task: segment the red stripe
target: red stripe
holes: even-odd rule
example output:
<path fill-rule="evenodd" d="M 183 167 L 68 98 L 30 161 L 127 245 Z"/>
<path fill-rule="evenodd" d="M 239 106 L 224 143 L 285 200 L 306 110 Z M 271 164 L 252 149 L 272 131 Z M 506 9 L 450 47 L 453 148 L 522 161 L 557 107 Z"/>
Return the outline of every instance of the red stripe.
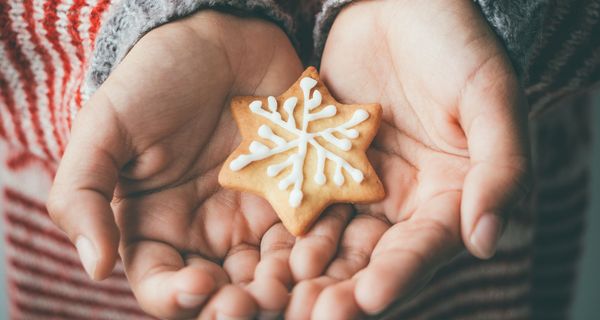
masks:
<path fill-rule="evenodd" d="M 101 303 L 88 298 L 78 297 L 73 297 L 67 294 L 61 293 L 50 289 L 52 288 L 45 288 L 43 289 L 32 286 L 28 284 L 18 282 L 13 280 L 13 284 L 18 288 L 16 289 L 34 296 L 45 297 L 59 300 L 63 303 L 78 306 L 85 306 L 107 310 L 113 310 L 118 312 L 142 316 L 146 316 L 146 314 L 138 308 L 116 305 L 108 303 Z"/>
<path fill-rule="evenodd" d="M 24 219 L 17 214 L 10 211 L 6 211 L 6 218 L 9 223 L 13 225 L 21 227 L 31 232 L 35 233 L 35 236 L 38 236 L 48 238 L 68 247 L 70 251 L 73 250 L 73 246 L 66 236 L 58 231 L 58 230 L 55 226 L 51 229 L 45 229 L 35 225 L 26 219 Z"/>
<path fill-rule="evenodd" d="M 61 100 L 61 104 L 60 108 L 64 109 L 66 104 L 65 101 L 65 95 L 67 83 L 70 76 L 72 68 L 67 53 L 61 45 L 60 36 L 57 30 L 56 24 L 58 20 L 57 11 L 57 7 L 59 3 L 59 0 L 49 0 L 44 5 L 44 17 L 43 24 L 45 28 L 48 40 L 51 44 L 53 48 L 58 54 L 63 66 L 64 74 L 62 80 L 62 85 L 60 94 Z M 66 135 L 70 126 L 69 119 L 61 119 L 67 123 L 67 128 L 62 128 L 65 130 L 64 134 Z M 61 154 L 65 151 L 64 150 L 61 150 Z M 59 111 L 57 107 L 57 111 Z"/>
<path fill-rule="evenodd" d="M 9 157 L 7 160 L 7 167 L 12 170 L 15 171 L 28 167 L 31 165 L 36 164 L 40 165 L 46 172 L 51 178 L 55 175 L 55 171 L 54 162 L 49 161 L 45 161 L 30 152 L 25 150 L 21 152 L 17 152 Z"/>
<path fill-rule="evenodd" d="M 4 125 L 3 120 L 2 122 L 0 117 L 0 138 L 2 138 L 6 140 L 8 140 L 8 137 L 6 131 L 4 127 Z M 1 89 L 0 91 L 1 93 Z M 0 97 L 1 99 L 1 95 Z"/>
<path fill-rule="evenodd" d="M 10 88 L 8 83 L 4 75 L 0 69 L 0 92 L 3 96 L 4 99 L 13 124 L 15 128 L 17 138 L 24 148 L 27 148 L 29 144 L 24 133 L 21 123 L 21 117 L 20 112 L 16 110 L 16 106 L 13 94 L 12 88 Z M 0 19 L 0 29 L 4 28 L 3 24 L 8 24 L 9 22 Z M 0 0 L 0 12 L 6 9 L 4 4 Z"/>
<path fill-rule="evenodd" d="M 48 319 L 53 319 L 76 320 L 81 320 L 86 318 L 81 318 L 69 312 L 63 310 L 55 309 L 50 309 L 38 306 L 32 305 L 31 300 L 26 303 L 20 301 L 16 301 L 16 306 L 19 310 L 22 316 L 26 316 L 27 313 Z"/>
<path fill-rule="evenodd" d="M 5 198 L 10 201 L 16 203 L 25 207 L 29 209 L 32 209 L 47 216 L 47 211 L 45 205 L 20 193 L 20 192 L 10 188 L 6 188 L 4 192 Z"/>
<path fill-rule="evenodd" d="M 31 40 L 35 47 L 35 51 L 41 56 L 45 71 L 47 75 L 46 84 L 48 90 L 49 110 L 53 136 L 59 147 L 59 151 L 63 149 L 63 141 L 57 130 L 55 115 L 53 111 L 56 107 L 54 101 L 54 85 L 55 69 L 52 62 L 52 58 L 46 48 L 41 45 L 41 41 L 38 35 L 35 24 L 33 14 L 34 10 L 32 0 L 28 0 L 24 2 L 25 11 L 23 16 L 27 22 L 27 28 L 31 36 Z"/>
<path fill-rule="evenodd" d="M 85 4 L 85 0 L 75 0 L 73 4 L 69 9 L 67 14 L 67 18 L 70 23 L 68 27 L 68 31 L 71 37 L 71 43 L 76 49 L 76 55 L 80 62 L 84 62 L 84 53 L 82 41 L 81 37 L 79 33 L 79 28 L 81 23 L 80 18 L 80 13 L 81 9 Z"/>
<path fill-rule="evenodd" d="M 90 21 L 89 34 L 91 42 L 92 48 L 95 46 L 95 40 L 96 36 L 101 24 L 102 15 L 107 9 L 111 2 L 111 0 L 100 0 L 96 5 L 91 11 L 90 16 Z"/>
<path fill-rule="evenodd" d="M 80 262 L 63 256 L 58 255 L 54 253 L 43 250 L 32 245 L 28 242 L 21 240 L 17 238 L 12 235 L 8 234 L 6 236 L 8 243 L 15 246 L 20 250 L 26 251 L 35 255 L 39 256 L 44 257 L 57 263 L 63 265 L 76 269 L 79 271 L 83 271 Z"/>
<path fill-rule="evenodd" d="M 35 200 L 30 198 L 13 189 L 7 188 L 4 191 L 4 195 L 7 200 L 11 202 L 16 203 L 26 208 L 34 210 L 38 214 L 48 217 L 47 211 L 44 205 Z M 62 263 L 63 259 L 51 255 L 44 252 L 40 252 L 36 249 L 21 242 L 18 242 L 33 250 L 35 253 L 39 253 L 47 257 L 52 260 L 59 261 L 57 262 Z M 113 271 L 112 277 L 121 278 L 125 278 L 124 272 L 120 271 Z M 66 261 L 67 263 L 71 263 L 71 265 L 75 265 L 80 268 L 79 262 Z"/>
<path fill-rule="evenodd" d="M 31 61 L 25 56 L 24 51 L 18 38 L 16 33 L 9 22 L 11 18 L 8 12 L 8 5 L 0 10 L 0 21 L 6 21 L 0 34 L 0 40 L 6 44 L 7 51 L 6 53 L 7 57 L 16 68 L 19 78 L 25 92 L 29 112 L 31 116 L 33 128 L 36 134 L 36 140 L 44 153 L 49 158 L 53 158 L 44 140 L 43 130 L 40 121 L 37 107 L 38 99 L 35 87 L 36 81 L 32 70 Z"/>
<path fill-rule="evenodd" d="M 80 62 L 80 76 L 78 80 L 79 85 L 77 85 L 74 92 L 75 96 L 75 102 L 77 109 L 81 108 L 82 101 L 81 96 L 81 82 L 82 76 L 85 71 L 85 64 L 84 62 L 85 58 L 85 54 L 83 46 L 83 41 L 81 37 L 79 32 L 79 28 L 81 24 L 81 19 L 80 15 L 81 9 L 85 4 L 85 0 L 75 0 L 71 7 L 69 9 L 67 16 L 68 20 L 70 23 L 68 30 L 71 37 L 71 44 L 75 47 L 76 51 L 76 56 Z M 72 116 L 70 107 L 69 110 L 69 121 L 71 121 Z"/>
<path fill-rule="evenodd" d="M 62 283 L 67 283 L 80 288 L 92 291 L 101 292 L 117 296 L 120 296 L 120 299 L 127 298 L 135 298 L 130 290 L 113 287 L 102 286 L 96 284 L 75 279 L 64 274 L 59 274 L 51 272 L 37 266 L 29 265 L 15 259 L 10 259 L 10 263 L 13 268 L 29 273 L 34 277 L 38 277 L 45 278 L 44 281 L 54 281 Z"/>
<path fill-rule="evenodd" d="M 74 260 L 57 255 L 53 253 L 42 250 L 24 241 L 20 240 L 10 234 L 6 236 L 8 243 L 18 248 L 18 249 L 26 251 L 32 254 L 44 257 L 57 263 L 63 265 L 79 270 L 83 272 L 83 269 L 79 261 Z M 126 279 L 125 274 L 122 272 L 115 271 L 111 276 L 112 278 L 119 279 Z"/>

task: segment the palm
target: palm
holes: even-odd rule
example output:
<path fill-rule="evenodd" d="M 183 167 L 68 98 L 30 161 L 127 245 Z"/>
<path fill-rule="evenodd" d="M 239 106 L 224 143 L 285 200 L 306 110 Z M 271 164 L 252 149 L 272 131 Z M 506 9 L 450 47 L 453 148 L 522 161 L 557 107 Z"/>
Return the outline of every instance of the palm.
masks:
<path fill-rule="evenodd" d="M 464 106 L 479 97 L 473 91 L 493 89 L 494 81 L 511 81 L 511 70 L 500 47 L 472 5 L 466 2 L 455 2 L 453 8 L 443 1 L 400 3 L 392 1 L 359 3 L 345 9 L 335 21 L 328 38 L 322 61 L 322 76 L 336 97 L 343 102 L 380 102 L 384 109 L 381 128 L 369 151 L 369 156 L 385 187 L 387 195 L 382 202 L 356 208 L 357 213 L 340 237 L 337 255 L 319 278 L 306 281 L 295 290 L 288 313 L 334 318 L 350 318 L 362 312 L 377 312 L 394 300 L 412 293 L 426 282 L 433 272 L 461 250 L 461 206 L 470 205 L 462 203 L 465 181 L 470 170 L 479 165 L 472 159 L 467 135 L 470 128 Z M 311 301 L 315 308 L 301 308 L 302 301 Z M 486 108 L 486 101 L 479 99 L 480 109 Z M 496 168 L 499 172 L 513 168 Z"/>
<path fill-rule="evenodd" d="M 88 163 L 93 174 L 85 174 L 75 178 L 59 172 L 55 189 L 63 191 L 59 198 L 64 198 L 67 192 L 60 187 L 69 184 L 80 189 L 102 192 L 105 197 L 113 199 L 111 205 L 121 234 L 120 251 L 131 286 L 142 307 L 151 314 L 162 317 L 189 317 L 197 314 L 203 304 L 199 299 L 204 296 L 206 300 L 222 291 L 229 291 L 202 311 L 208 318 L 223 310 L 234 316 L 254 312 L 254 300 L 264 309 L 281 310 L 287 299 L 278 299 L 288 283 L 276 275 L 283 273 L 278 250 L 282 243 L 290 243 L 291 236 L 279 223 L 276 215 L 267 202 L 255 196 L 222 189 L 217 181 L 218 170 L 226 158 L 239 143 L 238 131 L 230 113 L 228 100 L 235 95 L 275 95 L 284 91 L 301 72 L 301 65 L 288 39 L 277 27 L 258 20 L 245 20 L 206 11 L 190 18 L 156 29 L 140 40 L 92 98 L 88 107 L 82 109 L 74 126 L 69 149 L 81 151 L 82 146 L 93 146 L 88 159 L 71 160 L 75 151 L 67 151 L 61 167 L 73 169 L 73 162 Z M 111 183 L 100 185 L 113 174 L 103 171 L 112 165 L 119 169 L 113 196 Z M 259 283 L 248 288 L 254 299 L 228 284 L 246 285 L 252 281 Z M 205 34 L 209 26 L 218 33 Z M 232 42 L 222 46 L 221 37 Z M 107 266 L 99 266 L 105 274 Z"/>

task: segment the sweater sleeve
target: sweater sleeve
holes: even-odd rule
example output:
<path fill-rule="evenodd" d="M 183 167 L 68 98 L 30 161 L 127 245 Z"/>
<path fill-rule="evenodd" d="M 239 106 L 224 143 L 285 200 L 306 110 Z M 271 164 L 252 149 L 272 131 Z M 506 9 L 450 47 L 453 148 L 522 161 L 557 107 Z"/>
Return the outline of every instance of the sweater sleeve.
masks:
<path fill-rule="evenodd" d="M 474 0 L 491 27 L 503 43 L 514 66 L 526 90 L 530 105 L 532 116 L 540 113 L 549 108 L 567 95 L 589 88 L 600 81 L 600 37 L 597 33 L 600 27 L 600 0 L 571 0 L 567 1 L 549 0 Z M 319 57 L 322 53 L 328 33 L 338 13 L 353 0 L 325 0 L 317 16 L 314 31 L 315 55 Z"/>
<path fill-rule="evenodd" d="M 152 29 L 174 20 L 187 16 L 203 9 L 212 8 L 232 9 L 263 17 L 272 21 L 280 26 L 291 38 L 293 27 L 292 18 L 273 0 L 135 0 L 124 0 L 113 7 L 99 33 L 86 78 L 85 89 L 86 96 L 91 95 L 106 79 L 112 71 L 141 37 Z"/>
<path fill-rule="evenodd" d="M 37 2 L 33 4 L 19 0 L 0 0 L 0 140 L 6 141 L 11 148 L 54 163 L 61 158 L 69 139 L 70 128 L 77 113 L 87 99 L 103 82 L 135 43 L 151 29 L 206 8 L 217 8 L 239 12 L 268 19 L 279 25 L 291 36 L 293 27 L 292 21 L 286 11 L 273 0 L 93 0 L 81 1 L 55 0 L 43 5 Z"/>

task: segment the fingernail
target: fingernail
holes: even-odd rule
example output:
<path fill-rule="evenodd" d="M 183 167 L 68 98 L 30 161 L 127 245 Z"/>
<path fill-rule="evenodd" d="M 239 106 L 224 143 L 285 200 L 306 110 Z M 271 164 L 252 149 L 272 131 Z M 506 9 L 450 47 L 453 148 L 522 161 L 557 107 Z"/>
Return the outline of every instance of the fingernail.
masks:
<path fill-rule="evenodd" d="M 195 308 L 199 306 L 204 303 L 208 296 L 204 295 L 197 295 L 185 293 L 179 293 L 176 297 L 177 302 L 182 308 L 189 309 Z"/>
<path fill-rule="evenodd" d="M 247 316 L 231 316 L 218 313 L 216 319 L 219 320 L 251 320 L 252 318 L 253 317 Z"/>
<path fill-rule="evenodd" d="M 266 311 L 261 311 L 258 316 L 258 319 L 261 320 L 273 320 L 277 319 L 281 312 L 279 311 L 272 311 L 264 310 Z"/>
<path fill-rule="evenodd" d="M 470 242 L 475 249 L 479 253 L 479 257 L 485 259 L 492 257 L 495 253 L 498 242 L 501 234 L 502 226 L 502 220 L 497 215 L 490 213 L 485 213 L 479 220 L 470 238 Z"/>
<path fill-rule="evenodd" d="M 90 277 L 94 279 L 95 270 L 98 260 L 98 255 L 95 247 L 89 239 L 81 235 L 77 237 L 75 245 L 82 264 L 85 270 Z"/>

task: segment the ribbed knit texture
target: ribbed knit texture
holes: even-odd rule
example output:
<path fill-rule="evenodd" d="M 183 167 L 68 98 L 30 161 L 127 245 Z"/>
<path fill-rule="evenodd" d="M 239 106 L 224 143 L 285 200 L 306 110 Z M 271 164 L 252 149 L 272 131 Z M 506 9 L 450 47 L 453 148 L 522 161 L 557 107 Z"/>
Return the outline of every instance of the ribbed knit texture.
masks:
<path fill-rule="evenodd" d="M 115 18 L 127 2 L 141 4 L 145 2 L 123 0 L 107 14 L 111 0 L 0 0 L 0 199 L 5 237 L 11 319 L 145 319 L 129 289 L 123 270 L 120 264 L 109 280 L 99 283 L 90 282 L 80 266 L 75 249 L 49 219 L 44 204 L 57 164 L 67 142 L 72 119 L 87 98 L 83 83 L 90 70 L 106 75 L 137 40 L 136 36 L 119 34 L 126 26 L 139 36 L 172 18 L 187 15 L 193 11 L 167 10 L 163 18 L 140 24 L 149 15 L 140 15 L 140 21 L 127 21 Z M 522 207 L 514 217 L 494 259 L 481 262 L 464 253 L 443 269 L 418 296 L 388 313 L 388 319 L 565 319 L 567 314 L 580 246 L 587 200 L 589 132 L 586 100 L 562 102 L 563 108 L 548 109 L 568 94 L 587 88 L 600 80 L 600 37 L 595 36 L 600 15 L 600 0 L 555 1 L 542 9 L 538 1 L 530 1 L 515 13 L 508 9 L 520 6 L 521 2 L 504 0 L 488 1 L 480 0 L 479 4 L 527 79 L 524 83 L 536 117 L 532 130 L 535 149 L 536 186 L 530 204 Z M 316 14 L 320 12 L 315 41 L 319 47 L 325 38 L 323 21 L 333 21 L 342 1 L 303 1 L 299 3 L 281 0 L 279 7 L 264 6 L 253 11 L 285 25 L 283 16 L 291 16 L 302 23 L 289 32 L 301 40 L 300 48 L 311 48 L 312 37 L 305 32 L 312 29 Z M 95 44 L 100 33 L 114 45 L 114 55 L 107 54 Z M 113 62 L 91 68 L 92 60 Z M 540 20 L 544 28 L 535 29 Z M 279 18 L 268 10 L 277 10 Z M 154 1 L 163 4 L 176 2 Z"/>
<path fill-rule="evenodd" d="M 519 74 L 526 78 L 523 68 L 531 58 L 532 50 L 539 38 L 546 9 L 553 3 L 549 0 L 473 0 L 478 4 L 489 23 L 504 44 Z M 337 14 L 347 5 L 361 0 L 325 0 L 321 11 L 317 17 L 314 32 L 316 56 L 320 56 L 323 50 L 328 33 Z"/>
<path fill-rule="evenodd" d="M 473 0 L 480 8 L 485 17 L 504 45 L 528 93 L 532 116 L 537 115 L 564 97 L 587 88 L 600 78 L 600 38 L 597 31 L 600 27 L 600 0 L 570 0 L 566 1 L 550 0 Z M 338 13 L 347 5 L 356 0 L 324 0 L 321 11 L 317 15 L 313 33 L 316 62 L 322 53 L 328 33 Z"/>

